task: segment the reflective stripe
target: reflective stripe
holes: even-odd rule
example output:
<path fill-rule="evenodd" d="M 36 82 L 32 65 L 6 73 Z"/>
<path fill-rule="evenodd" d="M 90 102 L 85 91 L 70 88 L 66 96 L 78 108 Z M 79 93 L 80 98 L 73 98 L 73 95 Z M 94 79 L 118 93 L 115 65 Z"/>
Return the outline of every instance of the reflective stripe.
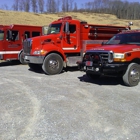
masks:
<path fill-rule="evenodd" d="M 63 50 L 76 50 L 78 48 L 63 48 Z"/>
<path fill-rule="evenodd" d="M 21 52 L 19 51 L 0 51 L 0 54 L 19 54 Z"/>
<path fill-rule="evenodd" d="M 84 40 L 83 39 L 83 44 L 100 44 L 104 41 L 104 42 L 108 40 Z"/>
<path fill-rule="evenodd" d="M 108 41 L 106 40 L 83 40 L 83 45 L 85 49 L 86 47 L 86 45 L 89 44 L 97 44 L 97 45 L 102 43 L 104 41 Z M 78 48 L 63 48 L 63 50 L 76 50 Z"/>

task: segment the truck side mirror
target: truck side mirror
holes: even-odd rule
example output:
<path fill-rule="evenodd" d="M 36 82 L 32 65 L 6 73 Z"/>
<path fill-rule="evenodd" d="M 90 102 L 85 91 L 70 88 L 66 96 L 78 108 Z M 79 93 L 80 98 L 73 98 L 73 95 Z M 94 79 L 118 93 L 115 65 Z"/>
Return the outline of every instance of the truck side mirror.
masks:
<path fill-rule="evenodd" d="M 70 32 L 69 31 L 69 22 L 66 22 L 65 31 L 65 32 L 68 36 Z"/>
<path fill-rule="evenodd" d="M 48 31 L 48 26 L 43 26 L 42 29 L 42 33 L 43 35 L 47 35 Z"/>
<path fill-rule="evenodd" d="M 106 43 L 104 40 L 101 44 L 101 45 L 105 45 Z"/>
<path fill-rule="evenodd" d="M 106 44 L 105 43 L 104 40 L 101 44 L 102 45 Z"/>
<path fill-rule="evenodd" d="M 10 41 L 12 41 L 12 31 L 10 30 L 8 30 L 7 35 L 7 39 Z"/>
<path fill-rule="evenodd" d="M 26 35 L 25 33 L 25 39 L 29 38 L 28 37 L 27 33 Z"/>

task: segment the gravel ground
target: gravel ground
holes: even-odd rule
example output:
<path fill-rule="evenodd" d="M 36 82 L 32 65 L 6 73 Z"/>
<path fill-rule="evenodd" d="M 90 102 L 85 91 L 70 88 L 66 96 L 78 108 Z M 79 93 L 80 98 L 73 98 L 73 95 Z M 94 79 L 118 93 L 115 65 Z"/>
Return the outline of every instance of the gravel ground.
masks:
<path fill-rule="evenodd" d="M 140 84 L 135 87 L 128 87 L 124 86 L 121 80 L 116 78 L 109 78 L 103 77 L 97 80 L 91 80 L 86 77 L 85 73 L 75 69 L 71 69 L 58 75 L 50 76 L 46 75 L 42 72 L 36 72 L 30 71 L 28 65 L 21 65 L 10 63 L 4 63 L 6 62 L 0 64 L 0 140 L 139 140 L 140 136 Z"/>

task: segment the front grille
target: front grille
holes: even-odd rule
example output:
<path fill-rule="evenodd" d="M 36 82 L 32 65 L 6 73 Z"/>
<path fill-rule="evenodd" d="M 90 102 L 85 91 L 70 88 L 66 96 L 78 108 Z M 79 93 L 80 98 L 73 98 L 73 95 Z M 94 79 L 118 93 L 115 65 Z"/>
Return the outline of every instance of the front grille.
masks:
<path fill-rule="evenodd" d="M 108 60 L 109 54 L 107 53 L 101 53 L 100 55 L 102 60 L 104 63 L 108 62 Z"/>
<path fill-rule="evenodd" d="M 24 54 L 30 54 L 32 46 L 32 40 L 30 39 L 26 39 L 28 40 L 24 40 L 23 43 L 23 48 Z"/>
<path fill-rule="evenodd" d="M 108 51 L 89 51 L 85 54 L 84 59 L 84 61 L 92 61 L 94 65 L 95 64 L 108 64 L 106 63 L 111 62 L 113 54 L 112 52 Z"/>

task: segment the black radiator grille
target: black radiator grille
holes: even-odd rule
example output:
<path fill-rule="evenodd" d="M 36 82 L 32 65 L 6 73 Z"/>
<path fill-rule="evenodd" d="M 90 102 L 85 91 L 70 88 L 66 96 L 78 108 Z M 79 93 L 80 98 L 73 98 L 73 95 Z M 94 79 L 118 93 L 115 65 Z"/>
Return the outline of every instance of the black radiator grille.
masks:
<path fill-rule="evenodd" d="M 30 54 L 32 46 L 32 40 L 30 39 L 26 40 L 24 40 L 23 45 L 23 50 L 25 54 Z"/>

